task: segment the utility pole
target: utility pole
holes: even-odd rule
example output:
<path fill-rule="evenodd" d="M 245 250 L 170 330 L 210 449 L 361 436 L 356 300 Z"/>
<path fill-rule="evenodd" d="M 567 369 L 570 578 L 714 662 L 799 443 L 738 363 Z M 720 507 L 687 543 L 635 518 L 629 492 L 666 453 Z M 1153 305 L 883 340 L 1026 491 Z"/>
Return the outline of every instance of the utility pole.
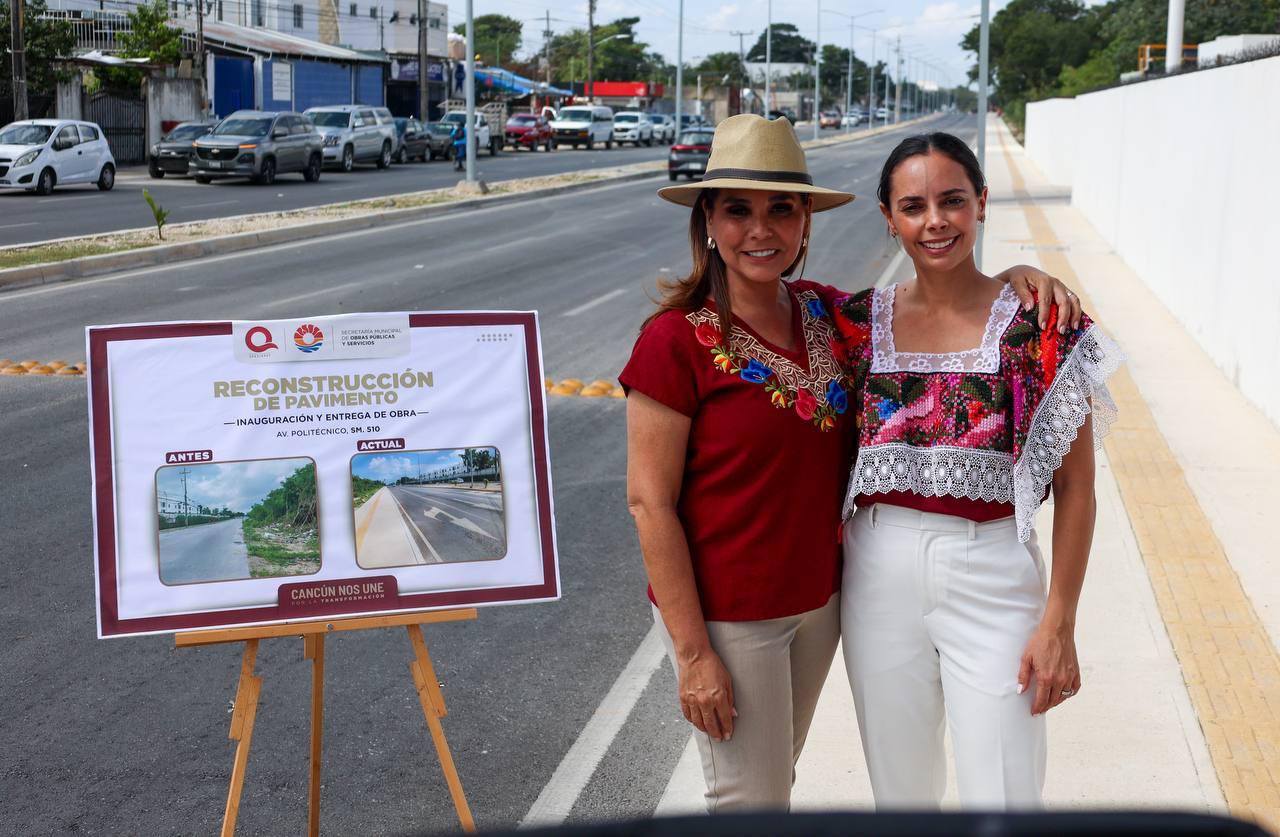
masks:
<path fill-rule="evenodd" d="M 196 0 L 197 26 L 197 37 L 195 61 L 195 73 L 200 82 L 201 100 L 201 115 L 207 114 L 209 110 L 204 62 L 205 58 L 205 52 L 203 26 L 204 8 L 205 0 Z M 12 0 L 13 5 L 18 5 L 18 0 Z"/>
<path fill-rule="evenodd" d="M 184 468 L 178 473 L 182 476 L 184 493 L 183 500 L 184 526 L 189 524 L 190 509 L 188 499 L 188 491 L 187 482 L 188 476 L 191 472 L 191 468 Z"/>
<path fill-rule="evenodd" d="M 979 164 L 985 169 L 986 129 L 988 99 L 987 92 L 989 76 L 989 33 L 990 23 L 989 19 L 990 5 L 989 0 L 981 0 L 979 54 L 978 99 L 977 154 Z M 983 231 L 980 226 L 975 249 L 975 264 L 978 270 L 982 270 L 983 260 Z"/>
<path fill-rule="evenodd" d="M 894 123 L 898 124 L 901 120 L 902 90 L 903 74 L 903 63 L 901 47 L 901 35 L 897 37 L 896 54 L 895 106 Z"/>
<path fill-rule="evenodd" d="M 546 12 L 546 17 L 545 28 L 543 32 L 544 42 L 544 59 L 546 66 L 546 82 L 549 88 L 551 81 L 550 55 L 549 51 L 550 43 L 553 34 L 550 25 L 549 8 Z"/>
<path fill-rule="evenodd" d="M 24 0 L 10 0 L 12 42 L 11 47 L 13 84 L 12 82 L 14 115 L 15 121 L 28 119 L 27 86 L 26 88 L 24 37 Z"/>
<path fill-rule="evenodd" d="M 584 92 L 589 102 L 593 99 L 594 92 L 594 14 L 596 7 L 596 0 L 588 0 L 588 44 L 587 67 L 587 86 Z"/>
<path fill-rule="evenodd" d="M 417 20 L 418 30 L 417 34 L 418 72 L 418 117 L 425 122 L 430 120 L 427 70 L 428 36 L 427 18 L 428 0 L 418 0 L 418 9 Z"/>
<path fill-rule="evenodd" d="M 1185 0 L 1169 0 L 1166 46 L 1166 55 L 1165 70 L 1166 74 L 1178 71 L 1182 63 L 1182 44 L 1184 32 Z"/>
<path fill-rule="evenodd" d="M 744 37 L 751 33 L 745 32 L 731 32 L 730 34 L 739 38 L 740 46 L 740 60 L 739 71 L 740 75 L 739 106 L 739 112 L 742 112 L 741 101 L 741 88 L 748 87 L 749 83 L 745 65 L 745 58 Z"/>

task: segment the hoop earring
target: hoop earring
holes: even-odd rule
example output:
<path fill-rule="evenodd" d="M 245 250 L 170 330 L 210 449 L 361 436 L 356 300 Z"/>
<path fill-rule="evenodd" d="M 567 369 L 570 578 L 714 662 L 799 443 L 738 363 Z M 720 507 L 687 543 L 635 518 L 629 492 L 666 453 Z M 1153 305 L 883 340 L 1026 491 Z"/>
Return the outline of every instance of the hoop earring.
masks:
<path fill-rule="evenodd" d="M 716 250 L 717 246 L 715 240 L 710 236 L 708 236 L 707 241 L 707 246 L 709 250 Z"/>

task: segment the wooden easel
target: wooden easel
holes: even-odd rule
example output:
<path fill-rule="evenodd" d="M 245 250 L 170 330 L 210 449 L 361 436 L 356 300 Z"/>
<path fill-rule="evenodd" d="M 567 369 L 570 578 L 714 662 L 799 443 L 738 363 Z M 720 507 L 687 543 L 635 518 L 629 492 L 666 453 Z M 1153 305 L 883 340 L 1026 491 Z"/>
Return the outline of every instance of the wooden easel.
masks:
<path fill-rule="evenodd" d="M 234 836 L 262 681 L 254 672 L 259 639 L 298 636 L 304 639 L 304 656 L 312 661 L 312 698 L 308 836 L 318 837 L 320 830 L 320 791 L 323 715 L 324 635 L 333 632 L 405 626 L 412 646 L 414 658 L 409 665 L 419 698 L 460 823 L 464 831 L 474 832 L 475 826 L 440 720 L 448 713 L 421 630 L 421 625 L 475 619 L 478 612 L 473 608 L 383 616 L 337 619 L 247 628 L 237 628 L 179 633 L 175 635 L 176 648 L 236 642 L 244 642 L 244 651 L 231 721 L 229 738 L 238 742 L 235 755 L 221 831 L 222 837 Z"/>

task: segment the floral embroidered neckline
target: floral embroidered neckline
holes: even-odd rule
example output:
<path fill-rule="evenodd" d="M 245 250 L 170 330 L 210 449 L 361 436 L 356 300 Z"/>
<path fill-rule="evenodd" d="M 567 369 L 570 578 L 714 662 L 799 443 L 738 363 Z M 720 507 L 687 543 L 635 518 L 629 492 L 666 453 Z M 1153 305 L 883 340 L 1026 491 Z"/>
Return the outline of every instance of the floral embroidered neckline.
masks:
<path fill-rule="evenodd" d="M 807 368 L 770 346 L 750 331 L 735 323 L 726 342 L 719 328 L 717 316 L 706 306 L 685 316 L 694 327 L 696 340 L 711 353 L 714 363 L 721 372 L 737 376 L 746 382 L 763 386 L 773 405 L 779 409 L 793 409 L 798 416 L 823 431 L 834 430 L 838 416 L 846 412 L 849 402 L 842 371 L 831 350 L 835 334 L 827 310 L 815 292 L 808 290 L 792 294 L 793 304 L 800 306 L 802 346 L 797 347 L 797 353 L 807 357 Z"/>
<path fill-rule="evenodd" d="M 980 345 L 972 349 L 947 353 L 897 352 L 893 332 L 893 316 L 897 285 L 872 292 L 871 337 L 873 351 L 871 373 L 912 372 L 926 373 L 939 372 L 972 372 L 993 374 L 999 371 L 1000 351 L 1000 339 L 1020 309 L 1020 304 L 1010 284 L 1003 287 L 993 303 Z"/>

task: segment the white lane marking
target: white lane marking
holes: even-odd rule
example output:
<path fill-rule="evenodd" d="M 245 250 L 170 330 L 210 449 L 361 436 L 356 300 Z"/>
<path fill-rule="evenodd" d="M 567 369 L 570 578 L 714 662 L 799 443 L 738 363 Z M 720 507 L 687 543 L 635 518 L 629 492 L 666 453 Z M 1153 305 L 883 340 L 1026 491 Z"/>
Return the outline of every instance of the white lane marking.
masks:
<path fill-rule="evenodd" d="M 367 280 L 358 280 L 346 284 L 319 289 L 290 297 L 270 301 L 266 303 L 266 308 L 273 308 L 294 303 L 303 300 L 322 295 L 356 288 L 368 285 Z"/>
<path fill-rule="evenodd" d="M 407 522 L 414 530 L 430 552 L 436 563 L 444 563 L 444 561 L 425 535 L 412 519 L 411 515 L 405 510 L 403 505 L 392 491 L 391 496 L 396 503 L 402 515 L 402 521 Z M 405 529 L 407 536 L 409 530 Z"/>
<path fill-rule="evenodd" d="M 260 258 L 265 250 L 274 253 L 334 242 L 375 233 L 391 232 L 409 227 L 482 216 L 498 212 L 523 209 L 523 204 L 518 202 L 469 210 L 455 214 L 449 213 L 392 224 L 292 242 L 249 249 L 221 255 L 154 266 L 86 280 L 60 282 L 24 291 L 6 292 L 0 291 L 0 303 L 41 294 L 79 290 L 92 285 L 112 282 L 156 272 L 171 272 L 188 267 L 202 268 L 208 265 L 225 261 L 252 257 Z M 605 185 L 596 188 L 546 197 L 540 200 L 554 201 L 647 184 L 646 179 Z"/>
<path fill-rule="evenodd" d="M 905 257 L 905 251 L 900 249 L 875 283 L 875 288 L 883 288 L 887 286 L 903 261 Z"/>
<path fill-rule="evenodd" d="M 182 207 L 178 209 L 192 209 L 209 207 L 236 204 L 240 202 L 237 200 L 229 200 L 227 201 L 222 201 L 190 205 Z"/>
<path fill-rule="evenodd" d="M 665 652 L 655 624 L 649 631 L 574 743 L 565 755 L 545 787 L 520 823 L 521 828 L 563 824 L 657 669 L 661 665 Z"/>
<path fill-rule="evenodd" d="M 628 289 L 620 288 L 607 293 L 588 302 L 572 309 L 564 313 L 563 316 L 568 317 L 576 316 L 582 313 L 619 296 L 626 293 Z"/>
<path fill-rule="evenodd" d="M 26 223 L 21 223 L 4 225 L 0 225 L 0 229 L 9 229 L 23 227 L 36 226 L 40 222 L 24 222 Z"/>

